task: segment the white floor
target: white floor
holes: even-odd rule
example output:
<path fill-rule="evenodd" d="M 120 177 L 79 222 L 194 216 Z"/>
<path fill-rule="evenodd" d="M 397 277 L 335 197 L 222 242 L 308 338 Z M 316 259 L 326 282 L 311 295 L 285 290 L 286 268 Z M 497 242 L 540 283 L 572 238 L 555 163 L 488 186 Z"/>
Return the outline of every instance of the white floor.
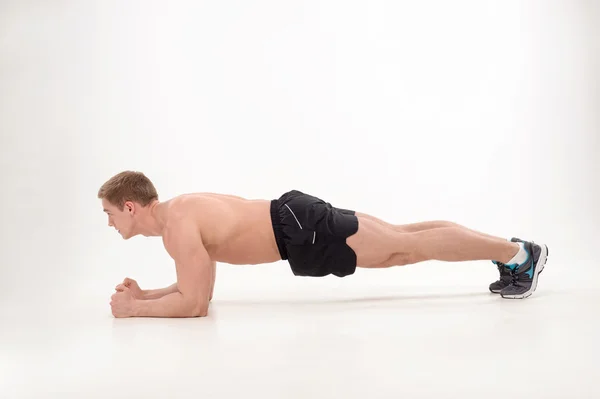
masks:
<path fill-rule="evenodd" d="M 489 278 L 494 275 L 491 267 L 482 272 L 479 264 L 460 268 L 465 273 L 473 271 L 475 278 L 462 285 L 457 274 L 427 280 L 440 266 L 384 271 L 361 271 L 349 279 L 316 279 L 281 278 L 281 285 L 236 287 L 226 281 L 230 268 L 221 273 L 209 317 L 198 319 L 113 319 L 108 310 L 108 296 L 59 297 L 36 304 L 3 303 L 0 339 L 0 398 L 24 398 L 363 398 L 600 398 L 599 292 L 576 283 L 560 284 L 560 275 L 544 272 L 537 293 L 527 300 L 505 300 L 486 291 Z M 242 275 L 272 272 L 274 265 L 259 270 L 239 269 Z"/>

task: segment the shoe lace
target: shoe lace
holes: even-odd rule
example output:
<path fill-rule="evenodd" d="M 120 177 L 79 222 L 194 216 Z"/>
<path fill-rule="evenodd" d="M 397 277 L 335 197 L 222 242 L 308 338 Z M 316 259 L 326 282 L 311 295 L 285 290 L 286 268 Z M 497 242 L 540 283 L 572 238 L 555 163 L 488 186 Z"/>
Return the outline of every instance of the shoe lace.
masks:
<path fill-rule="evenodd" d="M 502 280 L 506 280 L 510 279 L 512 281 L 513 276 L 514 272 L 503 263 L 499 262 L 497 262 L 497 267 L 500 273 L 501 277 Z"/>
<path fill-rule="evenodd" d="M 510 272 L 511 279 L 511 283 L 512 285 L 516 285 L 519 281 L 519 273 L 517 273 L 515 269 L 511 269 Z"/>

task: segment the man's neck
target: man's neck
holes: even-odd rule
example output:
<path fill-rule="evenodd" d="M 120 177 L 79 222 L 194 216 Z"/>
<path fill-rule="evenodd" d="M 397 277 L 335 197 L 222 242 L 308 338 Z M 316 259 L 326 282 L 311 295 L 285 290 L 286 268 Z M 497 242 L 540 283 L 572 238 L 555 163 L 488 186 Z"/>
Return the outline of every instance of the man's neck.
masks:
<path fill-rule="evenodd" d="M 151 204 L 150 203 L 147 213 L 144 218 L 140 226 L 144 236 L 162 236 L 163 231 L 165 222 L 164 219 L 163 208 L 162 204 L 157 201 Z"/>

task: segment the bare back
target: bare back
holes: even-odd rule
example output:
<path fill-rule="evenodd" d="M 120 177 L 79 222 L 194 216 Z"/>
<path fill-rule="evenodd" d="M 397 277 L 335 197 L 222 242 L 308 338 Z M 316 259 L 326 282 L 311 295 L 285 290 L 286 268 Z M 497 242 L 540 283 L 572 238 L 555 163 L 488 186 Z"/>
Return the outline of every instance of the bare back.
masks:
<path fill-rule="evenodd" d="M 212 260 L 232 264 L 255 264 L 275 262 L 281 259 L 277 247 L 271 222 L 270 209 L 270 200 L 252 200 L 230 195 L 211 193 L 194 193 L 179 196 L 165 202 L 167 219 L 174 213 L 179 214 L 183 213 L 194 220 L 199 230 L 204 245 Z"/>

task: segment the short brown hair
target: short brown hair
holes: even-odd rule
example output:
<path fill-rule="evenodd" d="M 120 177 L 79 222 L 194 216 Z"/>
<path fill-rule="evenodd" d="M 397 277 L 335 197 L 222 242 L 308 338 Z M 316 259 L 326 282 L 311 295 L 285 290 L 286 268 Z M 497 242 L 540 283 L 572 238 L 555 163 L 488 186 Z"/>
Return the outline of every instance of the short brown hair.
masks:
<path fill-rule="evenodd" d="M 134 171 L 123 171 L 112 177 L 102 185 L 98 192 L 98 198 L 105 199 L 122 210 L 126 201 L 134 201 L 139 203 L 144 207 L 154 200 L 158 200 L 158 194 L 152 182 L 143 173 Z"/>

